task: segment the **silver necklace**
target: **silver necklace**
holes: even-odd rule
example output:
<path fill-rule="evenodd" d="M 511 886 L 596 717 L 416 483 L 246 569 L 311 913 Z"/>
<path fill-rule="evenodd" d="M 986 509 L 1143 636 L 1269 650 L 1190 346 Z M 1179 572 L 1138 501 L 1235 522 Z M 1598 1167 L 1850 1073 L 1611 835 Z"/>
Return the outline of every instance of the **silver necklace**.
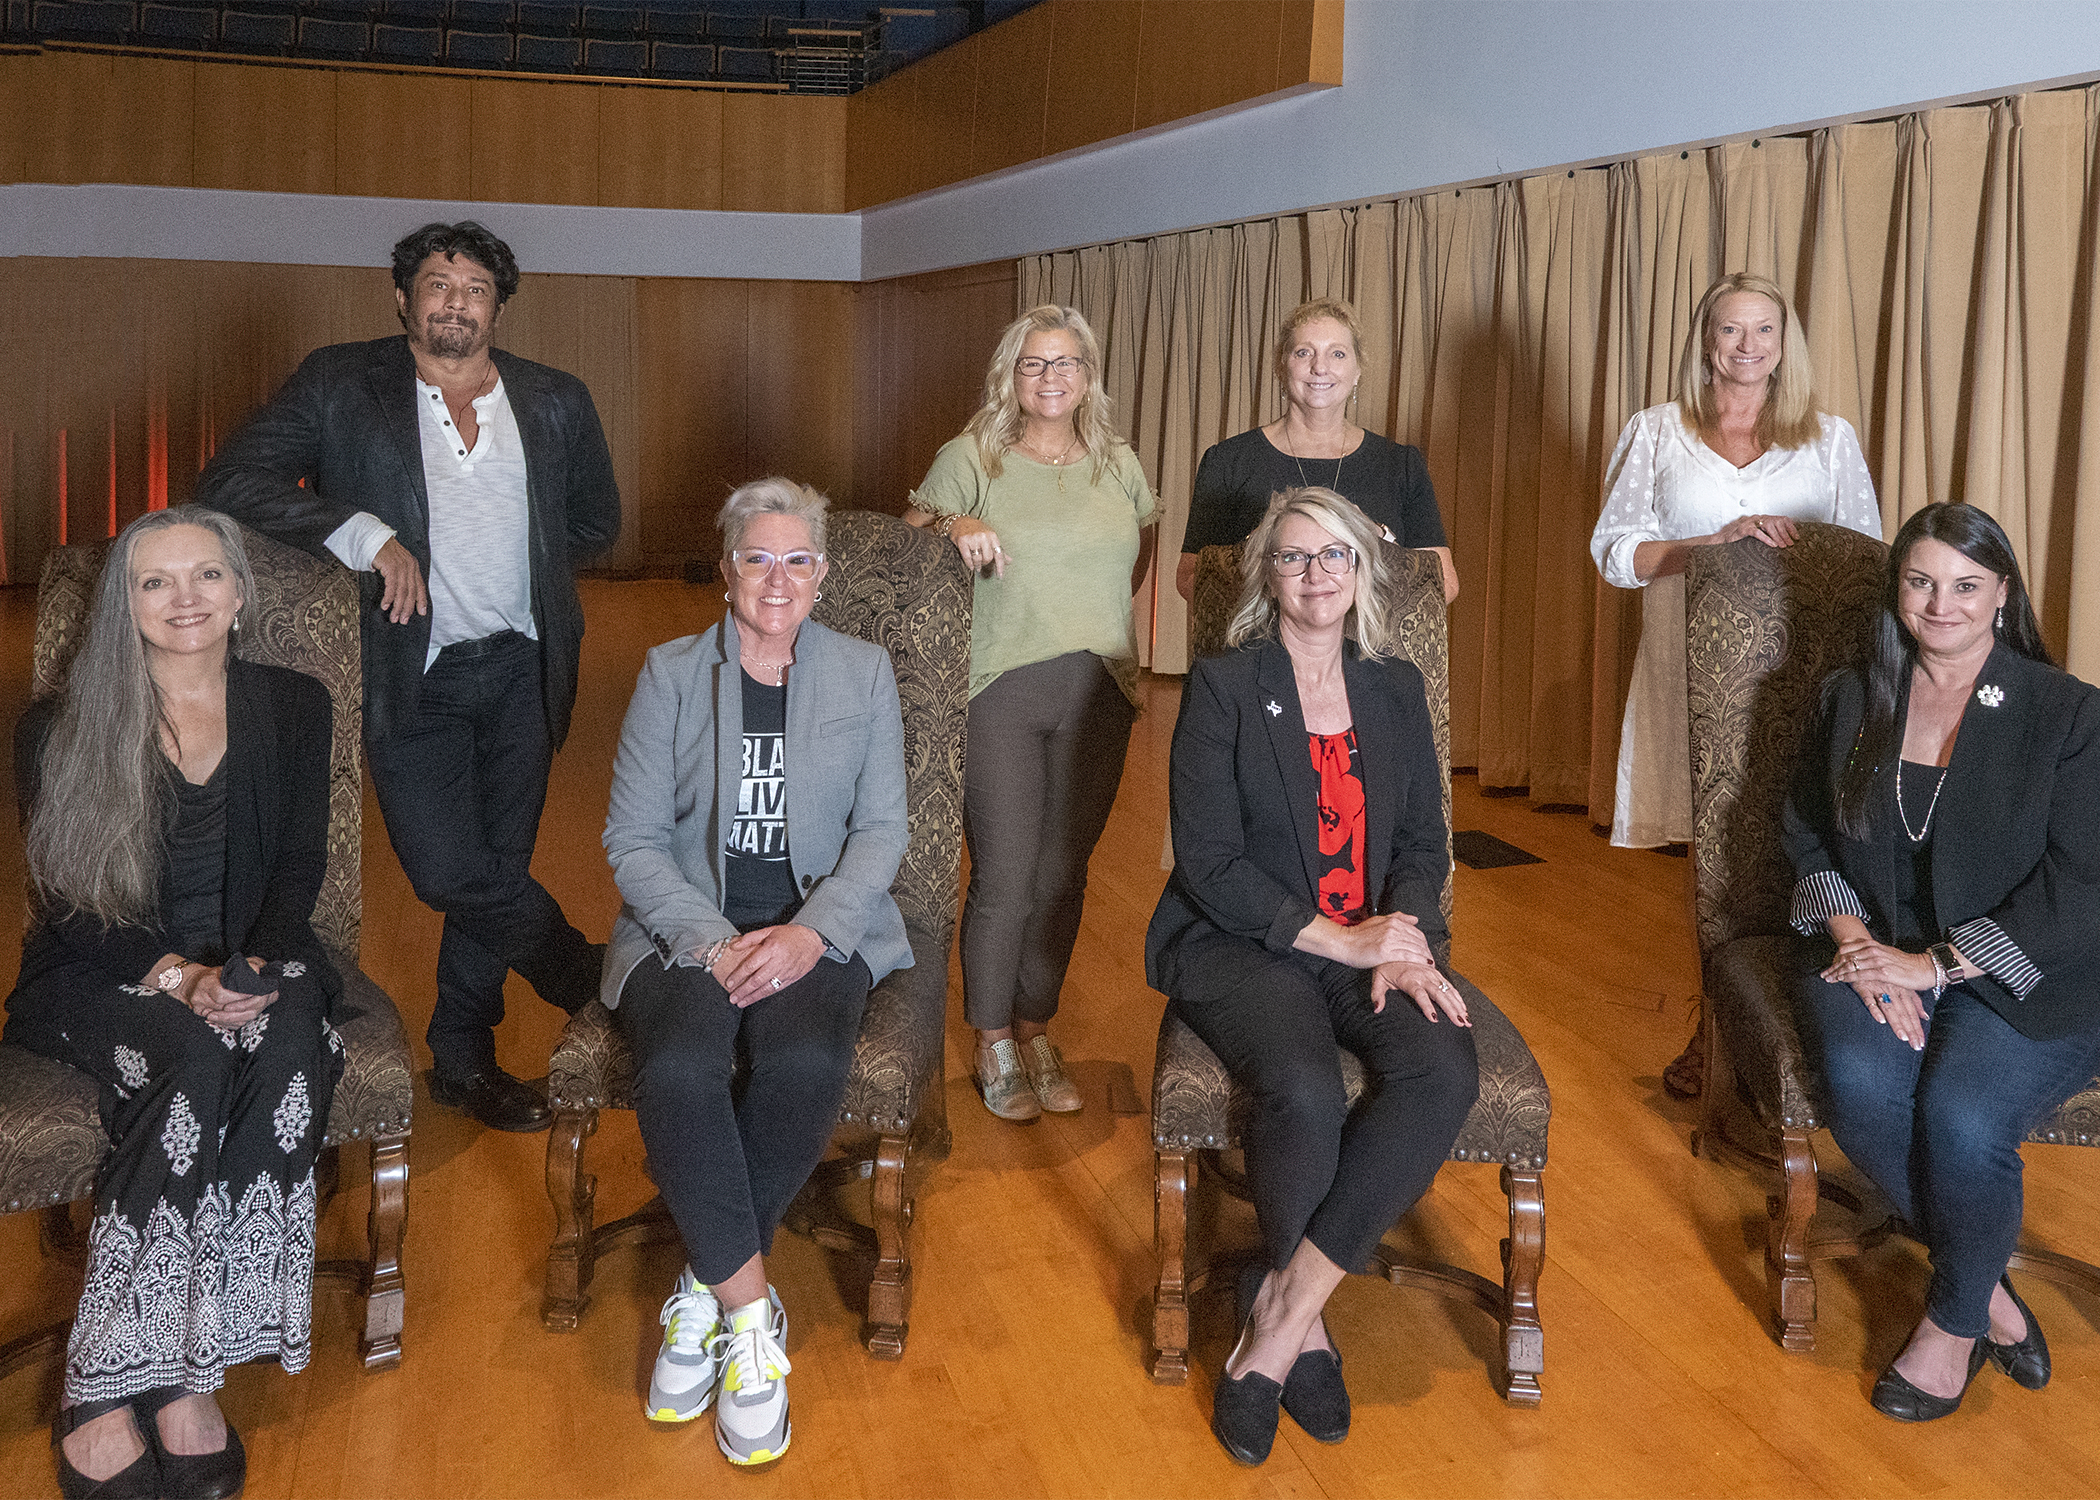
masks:
<path fill-rule="evenodd" d="M 1311 487 L 1311 482 L 1305 471 L 1303 458 L 1292 449 L 1284 449 L 1286 453 L 1292 457 L 1300 475 L 1302 486 Z M 1328 488 L 1339 494 L 1339 478 L 1346 453 L 1336 458 L 1333 478 Z M 1285 426 L 1286 434 L 1288 430 L 1287 422 Z"/>
<path fill-rule="evenodd" d="M 1897 776 L 1896 797 L 1900 818 L 1912 844 L 1923 843 L 1929 831 L 1931 819 L 1946 778 L 1946 768 L 1940 768 L 1940 774 L 1935 786 L 1935 790 L 1920 828 L 1912 832 L 1903 806 L 1901 784 L 1902 778 L 1900 761 Z"/>
<path fill-rule="evenodd" d="M 760 662 L 746 658 L 744 665 L 748 667 L 755 667 L 761 670 L 770 670 L 774 672 L 775 678 L 773 685 L 777 687 L 784 685 L 784 673 L 787 665 L 791 665 L 793 661 L 792 657 L 787 661 L 777 664 Z"/>

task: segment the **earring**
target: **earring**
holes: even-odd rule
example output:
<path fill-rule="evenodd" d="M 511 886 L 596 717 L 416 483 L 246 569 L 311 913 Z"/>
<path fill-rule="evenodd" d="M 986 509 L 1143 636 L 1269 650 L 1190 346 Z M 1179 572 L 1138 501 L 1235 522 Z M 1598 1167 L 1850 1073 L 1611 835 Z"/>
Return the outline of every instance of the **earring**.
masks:
<path fill-rule="evenodd" d="M 2004 628 L 2004 609 L 2002 605 L 1997 608 L 1994 625 L 1994 629 L 1999 632 L 2002 632 Z"/>
<path fill-rule="evenodd" d="M 820 602 L 824 597 L 822 590 L 817 590 L 813 596 L 813 602 Z"/>
<path fill-rule="evenodd" d="M 240 609 L 237 607 L 232 619 L 231 628 L 233 634 L 238 635 L 241 630 L 241 626 Z"/>
<path fill-rule="evenodd" d="M 730 591 L 725 591 L 724 598 L 725 602 L 729 603 L 733 603 L 733 595 Z"/>

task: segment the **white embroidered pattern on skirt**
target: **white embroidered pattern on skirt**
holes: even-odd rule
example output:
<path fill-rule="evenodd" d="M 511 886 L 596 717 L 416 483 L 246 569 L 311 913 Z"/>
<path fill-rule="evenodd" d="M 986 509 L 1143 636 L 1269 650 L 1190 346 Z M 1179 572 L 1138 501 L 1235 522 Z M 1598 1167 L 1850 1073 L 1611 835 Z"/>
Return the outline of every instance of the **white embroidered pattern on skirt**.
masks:
<path fill-rule="evenodd" d="M 272 1117 L 277 1141 L 282 1151 L 288 1154 L 295 1150 L 305 1136 L 311 1121 L 312 1112 L 304 1073 L 295 1073 Z"/>
<path fill-rule="evenodd" d="M 220 1388 L 227 1365 L 274 1358 L 292 1374 L 309 1363 L 317 1196 L 312 1170 L 286 1194 L 267 1174 L 259 1175 L 242 1194 L 238 1211 L 229 1210 L 230 1196 L 223 1183 L 207 1188 L 190 1225 L 162 1199 L 155 1205 L 143 1236 L 114 1208 L 91 1225 L 86 1283 L 68 1346 L 66 1390 L 78 1401 L 122 1398 L 173 1385 L 204 1392 Z"/>
<path fill-rule="evenodd" d="M 148 1063 L 145 1057 L 135 1049 L 124 1045 L 119 1045 L 114 1048 L 113 1059 L 117 1071 L 130 1089 L 137 1090 L 147 1082 L 149 1075 Z"/>
<path fill-rule="evenodd" d="M 240 1027 L 238 1035 L 240 1046 L 244 1052 L 253 1053 L 261 1043 L 270 1018 L 266 1013 Z"/>
<path fill-rule="evenodd" d="M 185 1094 L 178 1091 L 174 1097 L 159 1141 L 170 1162 L 172 1172 L 178 1177 L 186 1175 L 192 1165 L 201 1140 L 201 1128 Z"/>

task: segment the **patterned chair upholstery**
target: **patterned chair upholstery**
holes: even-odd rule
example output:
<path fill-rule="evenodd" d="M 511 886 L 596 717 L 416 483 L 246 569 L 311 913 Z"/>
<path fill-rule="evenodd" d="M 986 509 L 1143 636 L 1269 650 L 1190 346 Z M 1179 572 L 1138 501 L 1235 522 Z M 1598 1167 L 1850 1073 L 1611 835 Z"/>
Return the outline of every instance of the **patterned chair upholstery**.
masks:
<path fill-rule="evenodd" d="M 254 660 L 300 670 L 326 684 L 333 698 L 328 866 L 312 923 L 343 974 L 345 1010 L 358 1013 L 339 1027 L 346 1049 L 346 1069 L 333 1097 L 318 1173 L 324 1183 L 335 1180 L 341 1145 L 361 1141 L 370 1147 L 371 1193 L 366 1260 L 321 1262 L 316 1276 L 355 1282 L 365 1305 L 359 1352 L 367 1369 L 399 1364 L 404 1301 L 400 1251 L 405 1228 L 412 1093 L 410 1054 L 395 1004 L 358 967 L 361 914 L 361 674 L 357 584 L 349 572 L 251 532 L 244 533 L 259 596 L 244 610 L 243 649 Z M 0 1046 L 0 1211 L 43 1210 L 45 1246 L 79 1253 L 67 1205 L 90 1194 L 109 1143 L 98 1113 L 99 1088 L 87 1075 L 14 1047 Z M 107 543 L 57 548 L 46 559 L 40 583 L 33 661 L 33 693 L 41 698 L 61 689 L 82 637 Z M 56 1348 L 65 1335 L 62 1324 L 25 1336 L 0 1350 L 0 1373 Z"/>
<path fill-rule="evenodd" d="M 1811 1260 L 1858 1253 L 1883 1234 L 1810 1236 L 1819 1195 L 1857 1211 L 1859 1200 L 1835 1184 L 1820 1184 L 1810 1133 L 1821 1125 L 1822 1081 L 1802 1047 L 1793 1017 L 1793 941 L 1788 921 L 1795 878 L 1781 841 L 1781 815 L 1800 733 L 1813 716 L 1824 676 L 1860 657 L 1879 596 L 1888 553 L 1884 544 L 1843 527 L 1806 523 L 1795 546 L 1781 551 L 1751 542 L 1694 549 L 1687 572 L 1687 660 L 1694 800 L 1697 933 L 1711 1020 L 1704 1111 L 1693 1149 L 1727 1150 L 1780 1169 L 1782 1191 L 1771 1198 L 1766 1257 L 1770 1318 L 1779 1341 L 1790 1351 L 1814 1347 L 1815 1292 Z M 2100 1082 L 2068 1103 L 2028 1138 L 2054 1144 L 2100 1145 Z M 2100 1293 L 2100 1271 L 2043 1251 L 2022 1251 L 2013 1264 Z M 1727 1128 L 1741 1101 L 1778 1148 L 1738 1145 Z"/>
<path fill-rule="evenodd" d="M 1546 1081 L 1522 1036 L 1486 995 L 1455 974 L 1473 1023 L 1480 1067 L 1479 1096 L 1450 1152 L 1451 1161 L 1497 1164 L 1509 1208 L 1510 1235 L 1501 1243 L 1502 1283 L 1445 1264 L 1414 1264 L 1383 1244 L 1373 1257 L 1377 1270 L 1396 1284 L 1420 1286 L 1473 1303 L 1497 1318 L 1503 1334 L 1500 1386 L 1512 1404 L 1539 1403 L 1544 1341 L 1535 1295 L 1544 1257 L 1543 1173 L 1552 1105 Z M 1248 1102 L 1215 1055 L 1169 1008 L 1163 1016 L 1157 1044 L 1152 1113 L 1156 1169 L 1156 1242 L 1159 1266 L 1154 1298 L 1151 1372 L 1156 1382 L 1179 1383 L 1186 1379 L 1190 1297 L 1207 1279 L 1191 1231 L 1191 1200 L 1204 1209 L 1196 1166 L 1200 1157 L 1226 1190 L 1241 1193 L 1238 1176 L 1222 1163 L 1221 1152 L 1238 1148 Z M 1404 653 L 1424 674 L 1442 770 L 1447 830 L 1450 818 L 1448 645 L 1441 567 L 1434 553 L 1389 547 Z M 1236 548 L 1216 545 L 1201 552 L 1192 593 L 1191 649 L 1199 656 L 1219 652 L 1237 588 Z M 1346 1094 L 1352 1105 L 1361 1094 L 1364 1074 L 1356 1056 L 1340 1051 Z M 1441 904 L 1448 919 L 1452 904 L 1452 883 L 1447 876 Z"/>
<path fill-rule="evenodd" d="M 827 544 L 831 568 L 813 617 L 835 630 L 883 645 L 892 654 L 903 714 L 910 825 L 909 845 L 892 890 L 904 920 L 915 963 L 886 977 L 870 995 L 833 1142 L 846 1153 L 825 1162 L 788 1215 L 787 1224 L 833 1249 L 873 1255 L 865 1339 L 871 1354 L 894 1360 L 904 1351 L 912 1293 L 909 1235 L 917 1178 L 927 1165 L 946 1158 L 950 1144 L 942 1079 L 948 969 L 960 883 L 962 773 L 968 698 L 971 579 L 952 546 L 887 514 L 848 510 L 831 514 Z M 550 1062 L 548 1090 L 555 1117 L 547 1157 L 547 1185 L 558 1223 L 547 1261 L 542 1318 L 553 1331 L 574 1331 L 588 1300 L 597 1255 L 617 1244 L 676 1237 L 660 1196 L 619 1221 L 594 1224 L 595 1180 L 584 1167 L 584 1148 L 602 1109 L 633 1109 L 634 1060 L 606 1007 L 594 1000 L 568 1021 Z M 831 1208 L 832 1189 L 863 1176 L 871 1179 L 873 1228 L 850 1222 Z"/>

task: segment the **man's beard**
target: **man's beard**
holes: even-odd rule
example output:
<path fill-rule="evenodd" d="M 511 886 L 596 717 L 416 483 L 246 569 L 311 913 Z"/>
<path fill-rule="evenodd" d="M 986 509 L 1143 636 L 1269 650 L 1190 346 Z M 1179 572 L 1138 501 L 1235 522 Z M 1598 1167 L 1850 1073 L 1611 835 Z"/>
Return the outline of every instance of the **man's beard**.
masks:
<path fill-rule="evenodd" d="M 425 320 L 425 345 L 431 354 L 445 358 L 464 358 L 479 350 L 480 326 L 473 321 L 441 322 L 434 318 Z"/>

